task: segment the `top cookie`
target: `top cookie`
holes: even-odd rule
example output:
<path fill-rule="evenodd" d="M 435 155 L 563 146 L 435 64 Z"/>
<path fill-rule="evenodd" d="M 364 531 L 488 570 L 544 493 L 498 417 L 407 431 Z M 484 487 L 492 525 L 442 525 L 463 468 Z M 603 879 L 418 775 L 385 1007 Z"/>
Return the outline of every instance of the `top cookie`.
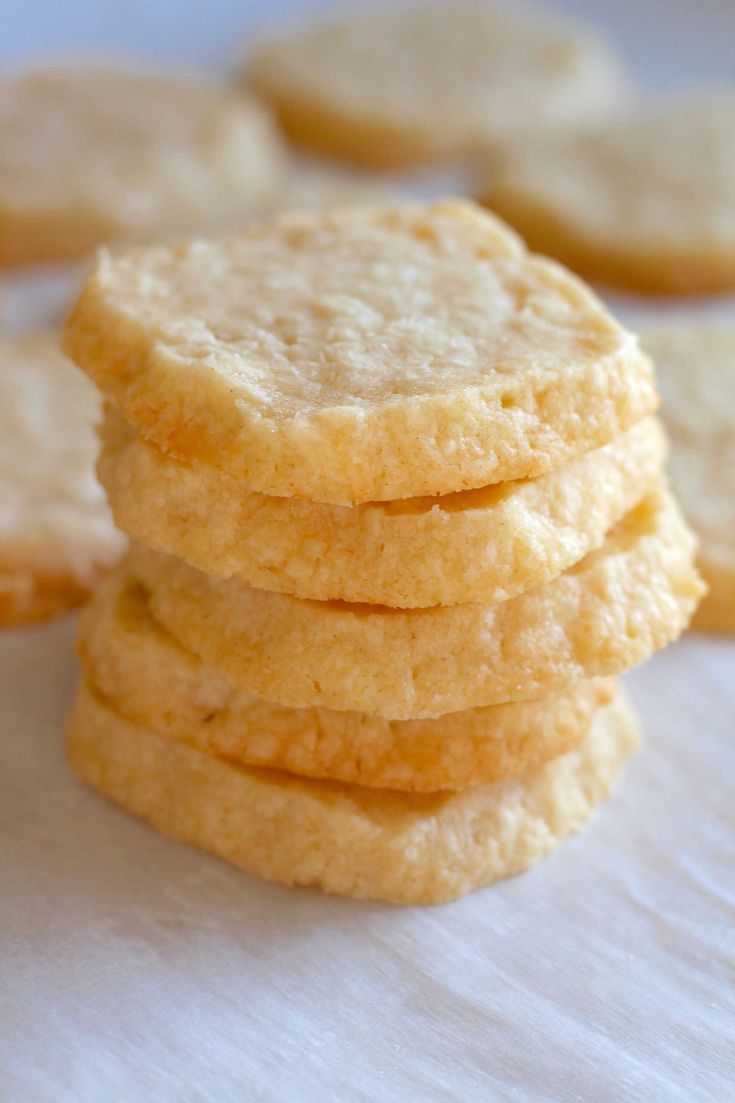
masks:
<path fill-rule="evenodd" d="M 519 238 L 470 203 L 450 202 L 287 216 L 227 240 L 101 257 L 67 325 L 66 348 L 142 435 L 179 458 L 210 463 L 264 493 L 346 504 L 455 491 L 552 470 L 574 455 L 605 443 L 656 407 L 651 369 L 633 335 L 620 328 L 585 287 L 554 263 L 527 254 Z"/>
<path fill-rule="evenodd" d="M 593 118 L 619 103 L 625 84 L 621 68 L 604 44 L 586 32 L 537 16 L 515 14 L 480 3 L 450 3 L 347 15 L 281 36 L 262 46 L 250 60 L 243 77 L 274 108 L 289 136 L 315 150 L 371 166 L 403 166 L 472 152 L 512 135 L 552 123 L 568 123 Z"/>
<path fill-rule="evenodd" d="M 151 240 L 225 224 L 231 225 L 268 197 L 281 165 L 281 147 L 266 112 L 249 100 L 209 83 L 123 69 L 86 67 L 39 69 L 0 80 L 0 265 L 76 258 L 101 243 L 120 240 Z"/>
<path fill-rule="evenodd" d="M 660 104 L 635 117 L 604 122 L 582 132 L 513 144 L 506 151 L 501 164 L 491 158 L 481 193 L 486 204 L 510 222 L 526 237 L 530 245 L 558 258 L 586 277 L 633 290 L 670 294 L 716 292 L 735 289 L 735 91 L 703 94 Z"/>

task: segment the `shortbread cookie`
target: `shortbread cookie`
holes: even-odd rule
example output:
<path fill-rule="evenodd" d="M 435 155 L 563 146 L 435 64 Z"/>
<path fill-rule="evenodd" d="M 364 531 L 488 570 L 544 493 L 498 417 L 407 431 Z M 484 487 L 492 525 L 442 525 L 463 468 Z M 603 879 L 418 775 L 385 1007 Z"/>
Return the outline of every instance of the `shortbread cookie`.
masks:
<path fill-rule="evenodd" d="M 155 549 L 182 558 L 207 574 L 237 578 L 257 587 L 320 600 L 337 599 L 406 608 L 475 601 L 503 601 L 554 577 L 602 543 L 607 532 L 658 478 L 665 450 L 663 433 L 655 419 L 647 418 L 608 445 L 572 460 L 567 466 L 543 476 L 443 496 L 344 507 L 249 493 L 235 480 L 208 467 L 177 461 L 133 432 L 111 409 L 106 414 L 98 472 L 119 526 L 132 537 Z"/>
<path fill-rule="evenodd" d="M 611 439 L 650 412 L 657 403 L 652 371 L 634 336 L 619 327 L 587 289 L 553 263 L 527 254 L 520 241 L 496 220 L 464 201 L 382 208 L 348 208 L 329 214 L 289 215 L 228 240 L 102 256 L 67 324 L 67 350 L 130 422 L 148 438 L 176 457 L 211 464 L 258 492 L 345 504 L 450 492 L 541 473 Z"/>
<path fill-rule="evenodd" d="M 663 413 L 672 443 L 670 467 L 672 480 L 683 510 L 699 538 L 698 566 L 710 588 L 693 619 L 694 626 L 707 630 L 735 632 L 735 327 L 716 323 L 673 323 L 663 321 L 643 328 L 643 342 L 656 360 L 664 403 Z"/>
<path fill-rule="evenodd" d="M 86 598 L 100 576 L 120 554 L 124 540 L 115 529 L 94 474 L 94 461 L 97 448 L 93 426 L 98 414 L 98 400 L 90 384 L 58 351 L 56 335 L 45 333 L 0 341 L 0 625 L 19 624 L 55 616 Z"/>
<path fill-rule="evenodd" d="M 610 679 L 584 682 L 538 700 L 452 713 L 434 720 L 388 721 L 377 716 L 320 709 L 290 709 L 251 697 L 237 690 L 229 678 L 179 645 L 150 615 L 145 592 L 122 567 L 103 583 L 81 621 L 78 646 L 87 675 L 120 716 L 198 748 L 242 763 L 374 787 L 419 791 L 465 788 L 519 776 L 578 745 L 589 728 L 595 709 L 610 701 L 615 683 Z"/>
<path fill-rule="evenodd" d="M 630 289 L 667 294 L 720 292 L 735 289 L 735 96 L 735 92 L 696 96 L 662 104 L 641 114 L 602 123 L 582 133 L 517 144 L 508 149 L 502 164 L 491 158 L 482 192 L 483 201 L 517 228 L 534 248 L 554 256 L 586 277 Z"/>
<path fill-rule="evenodd" d="M 235 224 L 270 196 L 280 174 L 282 154 L 278 138 L 266 112 L 254 102 L 213 84 L 150 72 L 86 66 L 68 66 L 7 75 L 0 82 L 0 265 L 72 259 L 107 241 L 156 239 Z"/>
<path fill-rule="evenodd" d="M 66 733 L 70 763 L 78 777 L 172 838 L 203 848 L 260 877 L 289 884 L 316 885 L 331 893 L 405 904 L 445 902 L 499 879 L 520 872 L 550 852 L 564 838 L 581 827 L 611 788 L 638 739 L 637 721 L 623 697 L 599 712 L 580 748 L 551 761 L 523 779 L 446 794 L 406 794 L 299 778 L 282 772 L 245 767 L 184 745 L 119 717 L 89 686 L 82 686 Z"/>
<path fill-rule="evenodd" d="M 679 635 L 689 620 L 703 589 L 692 563 L 695 543 L 672 498 L 660 488 L 650 493 L 610 534 L 605 544 L 559 578 L 507 602 L 491 605 L 472 604 L 406 611 L 377 606 L 314 602 L 254 589 L 236 581 L 209 578 L 184 563 L 136 545 L 128 560 L 131 570 L 149 590 L 153 614 L 184 645 L 229 673 L 244 692 L 293 707 L 319 706 L 373 713 L 395 719 L 414 719 L 508 701 L 531 699 L 583 678 L 615 674 L 638 663 Z"/>
<path fill-rule="evenodd" d="M 282 126 L 293 140 L 316 151 L 370 166 L 406 166 L 470 153 L 511 136 L 551 124 L 571 124 L 606 113 L 621 102 L 626 84 L 621 67 L 605 44 L 585 31 L 538 16 L 496 9 L 481 2 L 445 4 L 354 13 L 281 35 L 262 45 L 248 62 L 243 79 L 276 110 Z"/>

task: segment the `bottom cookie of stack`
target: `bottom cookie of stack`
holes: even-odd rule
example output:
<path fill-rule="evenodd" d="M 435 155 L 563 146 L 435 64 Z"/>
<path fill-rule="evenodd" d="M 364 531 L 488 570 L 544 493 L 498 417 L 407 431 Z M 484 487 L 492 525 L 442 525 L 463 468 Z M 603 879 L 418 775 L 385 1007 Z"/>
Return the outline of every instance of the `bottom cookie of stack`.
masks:
<path fill-rule="evenodd" d="M 411 793 L 302 778 L 285 772 L 241 765 L 230 759 L 202 751 L 123 718 L 111 708 L 88 680 L 81 687 L 67 731 L 68 754 L 73 770 L 82 779 L 168 836 L 204 849 L 265 879 L 291 884 L 316 885 L 331 893 L 403 904 L 444 902 L 530 867 L 583 824 L 611 788 L 638 739 L 637 721 L 621 691 L 596 712 L 580 745 L 519 778 L 453 792 Z"/>

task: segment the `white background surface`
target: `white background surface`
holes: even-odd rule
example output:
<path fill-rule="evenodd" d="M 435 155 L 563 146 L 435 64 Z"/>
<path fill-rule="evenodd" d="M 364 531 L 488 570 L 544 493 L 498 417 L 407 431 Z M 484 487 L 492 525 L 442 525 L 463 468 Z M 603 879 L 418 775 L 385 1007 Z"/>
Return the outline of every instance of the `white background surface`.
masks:
<path fill-rule="evenodd" d="M 72 622 L 0 635 L 0 1103 L 229 1103 L 233 1101 L 509 1101 L 547 1103 L 729 1103 L 735 1096 L 735 918 L 733 782 L 735 775 L 735 642 L 691 636 L 628 678 L 645 723 L 646 741 L 617 793 L 586 830 L 531 873 L 442 908 L 399 910 L 266 885 L 202 855 L 165 841 L 73 782 L 62 763 L 61 729 L 73 687 Z M 100 46 L 227 67 L 245 30 L 307 5 L 295 3 L 93 2 L 49 3 L 1 0 L 0 63 L 48 50 Z M 606 27 L 646 87 L 671 87 L 697 80 L 735 82 L 735 2 L 578 1 L 560 5 Z M 57 279 L 25 279 L 8 289 L 9 321 L 25 324 L 61 301 Z M 735 306 L 724 299 L 717 308 L 735 318 Z"/>

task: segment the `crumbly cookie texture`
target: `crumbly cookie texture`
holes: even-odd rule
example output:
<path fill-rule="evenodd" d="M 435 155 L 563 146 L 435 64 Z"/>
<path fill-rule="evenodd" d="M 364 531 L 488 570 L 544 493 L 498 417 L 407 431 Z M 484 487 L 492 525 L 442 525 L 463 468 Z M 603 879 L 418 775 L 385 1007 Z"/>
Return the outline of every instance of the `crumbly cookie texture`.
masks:
<path fill-rule="evenodd" d="M 159 240 L 181 234 L 234 225 L 269 197 L 281 174 L 282 153 L 279 139 L 265 110 L 246 97 L 213 84 L 156 73 L 86 65 L 32 70 L 4 77 L 0 83 L 0 265 L 75 259 L 105 242 Z"/>
<path fill-rule="evenodd" d="M 667 294 L 689 294 L 728 291 L 735 288 L 735 93 L 722 92 L 665 102 L 638 115 L 602 122 L 577 134 L 558 134 L 508 146 L 501 162 L 491 157 L 481 189 L 482 200 L 519 230 L 532 247 L 557 258 L 587 278 L 633 290 Z"/>
<path fill-rule="evenodd" d="M 277 771 L 249 768 L 187 746 L 123 719 L 108 707 L 91 686 L 82 686 L 66 732 L 70 763 L 77 776 L 170 837 L 200 847 L 260 877 L 289 884 L 316 885 L 331 893 L 403 904 L 440 903 L 521 871 L 546 855 L 564 838 L 581 827 L 611 788 L 639 738 L 635 717 L 622 696 L 598 713 L 581 747 L 548 763 L 522 779 L 446 794 L 407 794 L 305 779 Z"/>
<path fill-rule="evenodd" d="M 142 435 L 178 458 L 208 463 L 258 492 L 343 504 L 445 493 L 542 473 L 608 441 L 652 411 L 657 401 L 651 367 L 633 335 L 620 328 L 585 287 L 550 261 L 528 255 L 518 237 L 472 204 L 458 201 L 287 215 L 231 239 L 101 256 L 66 327 L 66 350 Z"/>
<path fill-rule="evenodd" d="M 120 528 L 148 547 L 182 558 L 207 574 L 235 578 L 261 588 L 319 600 L 337 599 L 404 608 L 477 601 L 488 603 L 508 599 L 558 575 L 604 541 L 606 533 L 659 477 L 666 446 L 660 425 L 650 417 L 603 447 L 574 459 L 565 467 L 535 479 L 504 483 L 443 496 L 344 507 L 246 492 L 237 481 L 208 467 L 175 460 L 136 433 L 110 408 L 104 420 L 98 473 Z"/>
<path fill-rule="evenodd" d="M 121 553 L 124 542 L 114 525 L 94 474 L 96 446 L 94 427 L 100 405 L 92 387 L 58 351 L 56 334 L 43 332 L 24 337 L 0 339 L 0 625 L 14 625 L 45 619 L 66 611 L 87 597 L 101 575 Z"/>
<path fill-rule="evenodd" d="M 509 601 L 492 605 L 470 604 L 408 611 L 339 602 L 313 602 L 251 588 L 234 580 L 215 580 L 179 561 L 135 544 L 127 561 L 133 574 L 149 589 L 153 615 L 188 648 L 229 673 L 244 692 L 292 707 L 319 706 L 373 713 L 395 719 L 414 719 L 514 700 L 531 699 L 581 679 L 616 674 L 640 662 L 678 636 L 687 624 L 704 588 L 693 566 L 694 540 L 669 494 L 656 488 L 611 531 L 605 544 L 557 579 Z"/>
<path fill-rule="evenodd" d="M 290 138 L 312 149 L 366 166 L 397 167 L 471 153 L 515 135 L 553 124 L 572 124 L 610 112 L 623 99 L 627 82 L 619 63 L 601 41 L 582 29 L 539 16 L 496 9 L 486 4 L 465 2 L 403 7 L 348 15 L 276 37 L 256 50 L 244 67 L 242 79 L 273 107 Z"/>
<path fill-rule="evenodd" d="M 672 442 L 670 469 L 673 485 L 685 515 L 699 537 L 698 565 L 709 588 L 694 617 L 693 626 L 707 630 L 735 633 L 735 326 L 719 323 L 652 321 L 642 329 L 642 340 L 656 361 L 663 398 L 663 416 Z"/>
<path fill-rule="evenodd" d="M 615 683 L 610 679 L 587 681 L 532 702 L 524 702 L 448 714 L 435 720 L 389 721 L 376 716 L 317 708 L 291 709 L 254 698 L 239 691 L 225 673 L 202 662 L 173 639 L 151 616 L 145 592 L 122 567 L 105 580 L 81 620 L 78 647 L 87 676 L 119 715 L 202 750 L 248 765 L 281 769 L 304 776 L 327 778 L 364 786 L 413 791 L 456 789 L 486 784 L 522 775 L 578 745 L 588 730 L 595 710 L 611 700 Z"/>

